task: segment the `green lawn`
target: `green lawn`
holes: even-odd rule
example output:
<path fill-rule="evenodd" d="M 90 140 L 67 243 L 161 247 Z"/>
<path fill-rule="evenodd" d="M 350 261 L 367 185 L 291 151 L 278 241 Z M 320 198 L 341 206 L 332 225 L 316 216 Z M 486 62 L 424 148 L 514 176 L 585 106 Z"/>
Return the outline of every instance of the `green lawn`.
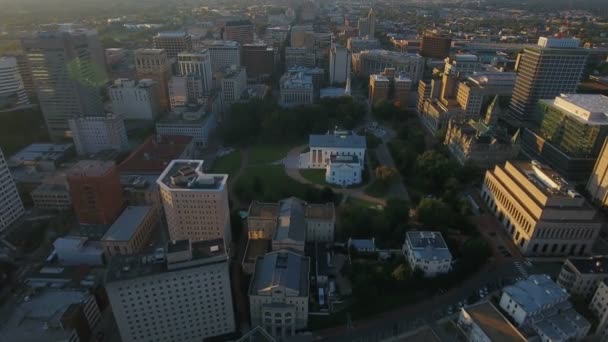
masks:
<path fill-rule="evenodd" d="M 295 196 L 304 199 L 316 196 L 319 192 L 311 186 L 300 183 L 288 177 L 282 165 L 261 165 L 257 166 L 251 166 L 245 169 L 239 178 L 235 185 L 235 191 L 238 197 L 243 201 L 260 200 L 258 201 L 275 202 L 286 197 Z"/>
<path fill-rule="evenodd" d="M 301 175 L 312 183 L 324 186 L 327 185 L 331 186 L 325 180 L 325 172 L 327 172 L 323 169 L 301 169 L 300 172 Z"/>
<path fill-rule="evenodd" d="M 351 204 L 357 206 L 363 207 L 364 208 L 379 209 L 379 205 L 375 203 L 364 200 L 350 196 L 347 201 L 347 204 Z"/>
<path fill-rule="evenodd" d="M 286 156 L 290 149 L 298 145 L 292 144 L 281 144 L 279 145 L 258 145 L 250 148 L 249 153 L 249 164 L 253 165 L 258 164 L 265 164 L 274 162 L 278 161 L 282 159 Z"/>
<path fill-rule="evenodd" d="M 43 142 L 49 140 L 41 111 L 38 109 L 26 109 L 17 111 L 0 113 L 0 147 L 7 158 L 20 149 L 34 142 Z"/>
<path fill-rule="evenodd" d="M 236 151 L 224 156 L 217 159 L 211 169 L 210 173 L 225 173 L 232 177 L 234 176 L 240 167 L 242 159 L 240 151 Z"/>

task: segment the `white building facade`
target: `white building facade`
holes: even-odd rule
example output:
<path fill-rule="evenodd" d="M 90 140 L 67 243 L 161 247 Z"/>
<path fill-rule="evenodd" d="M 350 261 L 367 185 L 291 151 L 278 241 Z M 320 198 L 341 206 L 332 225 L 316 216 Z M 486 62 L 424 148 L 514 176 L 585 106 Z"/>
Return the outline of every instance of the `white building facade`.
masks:
<path fill-rule="evenodd" d="M 0 193 L 0 233 L 8 227 L 24 214 L 24 208 L 16 187 L 1 149 L 0 150 L 0 189 L 4 189 Z"/>
<path fill-rule="evenodd" d="M 247 86 L 247 76 L 245 68 L 236 67 L 232 67 L 224 70 L 222 74 L 221 83 L 222 94 L 223 100 L 224 105 L 229 105 L 240 99 L 241 95 Z"/>
<path fill-rule="evenodd" d="M 108 88 L 113 112 L 120 114 L 126 119 L 141 120 L 155 120 L 159 115 L 161 111 L 160 106 L 160 96 L 158 84 L 154 81 L 150 79 L 143 79 L 138 81 L 126 79 L 118 79 Z"/>
<path fill-rule="evenodd" d="M 332 155 L 330 158 L 330 163 L 326 166 L 325 179 L 327 183 L 343 186 L 348 186 L 362 183 L 362 176 L 363 170 L 357 156 L 353 155 Z"/>
<path fill-rule="evenodd" d="M 123 118 L 121 114 L 108 113 L 104 116 L 81 116 L 69 120 L 69 126 L 72 133 L 72 137 L 78 154 L 83 155 L 91 154 L 106 150 L 126 151 L 129 147 L 129 145 Z"/>
<path fill-rule="evenodd" d="M 364 162 L 366 147 L 366 140 L 364 136 L 360 136 L 348 131 L 338 130 L 322 135 L 309 135 L 309 145 L 310 151 L 301 156 L 301 168 L 326 169 L 331 160 L 331 156 L 340 155 L 347 155 L 356 156 L 362 169 L 364 166 Z"/>
<path fill-rule="evenodd" d="M 204 92 L 211 91 L 213 85 L 212 83 L 213 73 L 211 63 L 211 58 L 209 50 L 205 49 L 198 52 L 182 52 L 177 55 L 177 60 L 179 71 L 181 76 L 196 75 L 200 76 L 200 81 Z"/>
<path fill-rule="evenodd" d="M 306 75 L 303 71 L 297 71 L 293 72 L 287 72 L 280 78 L 280 106 L 289 107 L 301 105 L 309 105 L 314 103 L 314 87 L 312 78 L 310 75 Z"/>
<path fill-rule="evenodd" d="M 406 238 L 403 247 L 403 253 L 412 269 L 421 269 L 426 277 L 432 277 L 441 274 L 447 273 L 451 270 L 453 258 L 440 232 L 434 231 L 411 231 L 406 233 Z"/>

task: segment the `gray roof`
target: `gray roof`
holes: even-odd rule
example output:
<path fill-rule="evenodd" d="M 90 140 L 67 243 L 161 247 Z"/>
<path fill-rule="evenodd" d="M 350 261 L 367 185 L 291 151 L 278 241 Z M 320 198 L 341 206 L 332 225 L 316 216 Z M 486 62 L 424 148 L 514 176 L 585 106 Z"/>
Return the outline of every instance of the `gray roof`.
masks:
<path fill-rule="evenodd" d="M 452 256 L 440 232 L 424 231 L 411 231 L 406 233 L 406 238 L 411 249 L 411 253 L 415 255 L 416 259 L 429 260 L 436 260 L 451 259 Z"/>
<path fill-rule="evenodd" d="M 570 308 L 563 310 L 550 312 L 547 309 L 547 316 L 540 320 L 534 322 L 533 326 L 537 332 L 541 332 L 552 340 L 565 340 L 574 336 L 575 336 L 575 332 L 582 330 L 590 326 L 589 322 L 572 308 Z"/>
<path fill-rule="evenodd" d="M 289 239 L 300 242 L 304 242 L 305 239 L 306 229 L 305 213 L 306 203 L 298 198 L 290 197 L 279 202 L 280 207 L 279 212 L 274 240 L 280 240 Z"/>
<path fill-rule="evenodd" d="M 129 241 L 133 236 L 142 222 L 153 208 L 150 206 L 128 206 L 111 226 L 101 240 Z"/>
<path fill-rule="evenodd" d="M 526 312 L 537 312 L 548 305 L 560 303 L 568 300 L 569 296 L 565 289 L 556 284 L 548 275 L 542 274 L 540 275 L 531 275 L 525 280 L 520 281 L 510 286 L 506 286 L 502 291 L 506 293 Z"/>
<path fill-rule="evenodd" d="M 255 268 L 255 272 L 251 282 L 250 291 L 250 295 L 258 295 L 270 288 L 280 286 L 297 293 L 297 296 L 308 296 L 309 282 L 309 271 L 310 263 L 309 258 L 289 251 L 275 251 L 258 258 Z"/>
<path fill-rule="evenodd" d="M 363 136 L 357 135 L 347 131 L 335 131 L 334 133 L 330 133 L 322 135 L 309 135 L 309 147 L 311 148 L 315 147 L 319 148 L 323 147 L 330 148 L 366 148 L 366 138 Z"/>

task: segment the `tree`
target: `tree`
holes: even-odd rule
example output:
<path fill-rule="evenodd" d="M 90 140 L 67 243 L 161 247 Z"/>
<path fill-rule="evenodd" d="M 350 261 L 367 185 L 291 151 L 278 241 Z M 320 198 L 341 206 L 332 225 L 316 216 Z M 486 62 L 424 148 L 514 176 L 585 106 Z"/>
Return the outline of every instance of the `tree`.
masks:
<path fill-rule="evenodd" d="M 389 184 L 394 178 L 397 174 L 397 170 L 395 168 L 382 165 L 378 166 L 375 170 L 375 175 L 377 180 L 384 183 L 385 184 Z"/>
<path fill-rule="evenodd" d="M 387 200 L 386 205 L 383 212 L 387 217 L 388 221 L 391 226 L 396 226 L 402 224 L 407 224 L 409 218 L 409 214 L 410 206 L 408 201 L 400 199 L 391 198 Z"/>
<path fill-rule="evenodd" d="M 417 218 L 420 223 L 431 228 L 434 227 L 445 227 L 446 223 L 450 223 L 451 210 L 442 200 L 428 197 L 421 200 L 416 209 Z"/>
<path fill-rule="evenodd" d="M 411 271 L 408 264 L 406 263 L 401 263 L 395 268 L 391 274 L 392 278 L 398 281 L 403 281 L 407 279 L 410 275 Z"/>
<path fill-rule="evenodd" d="M 417 157 L 415 167 L 416 174 L 421 181 L 421 185 L 428 191 L 436 192 L 442 188 L 446 180 L 452 176 L 454 168 L 453 163 L 449 161 L 449 159 L 440 152 L 433 150 L 429 150 Z"/>
<path fill-rule="evenodd" d="M 335 198 L 335 195 L 333 190 L 329 187 L 325 186 L 321 191 L 320 196 L 321 202 L 326 203 L 333 202 Z"/>

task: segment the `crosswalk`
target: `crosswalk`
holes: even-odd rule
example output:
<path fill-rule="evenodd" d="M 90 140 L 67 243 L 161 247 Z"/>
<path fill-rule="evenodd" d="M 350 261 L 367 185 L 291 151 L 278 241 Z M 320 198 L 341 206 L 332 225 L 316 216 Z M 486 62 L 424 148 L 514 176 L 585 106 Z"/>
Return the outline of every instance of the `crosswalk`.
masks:
<path fill-rule="evenodd" d="M 524 279 L 527 278 L 528 278 L 529 274 L 527 270 L 524 265 L 520 262 L 514 262 L 514 266 L 523 277 Z M 520 280 L 519 277 L 518 280 Z"/>

